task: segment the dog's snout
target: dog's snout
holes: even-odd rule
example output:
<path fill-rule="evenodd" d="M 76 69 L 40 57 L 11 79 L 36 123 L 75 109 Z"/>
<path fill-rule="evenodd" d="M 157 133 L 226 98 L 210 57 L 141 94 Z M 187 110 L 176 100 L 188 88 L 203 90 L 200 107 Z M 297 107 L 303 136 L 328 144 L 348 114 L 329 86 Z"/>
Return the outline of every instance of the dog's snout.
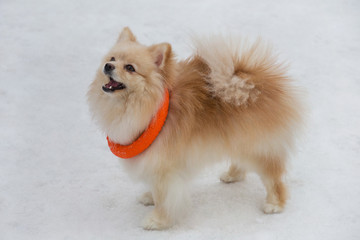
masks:
<path fill-rule="evenodd" d="M 107 73 L 115 69 L 115 66 L 114 65 L 110 63 L 106 63 L 104 67 L 104 72 Z"/>

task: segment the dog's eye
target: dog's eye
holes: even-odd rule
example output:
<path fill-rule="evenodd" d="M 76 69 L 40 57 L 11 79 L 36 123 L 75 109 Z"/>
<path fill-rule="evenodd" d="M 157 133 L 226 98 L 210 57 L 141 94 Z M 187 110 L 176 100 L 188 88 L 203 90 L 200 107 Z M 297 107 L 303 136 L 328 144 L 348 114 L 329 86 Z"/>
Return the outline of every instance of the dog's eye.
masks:
<path fill-rule="evenodd" d="M 128 64 L 123 67 L 129 72 L 135 72 L 135 69 L 132 65 Z"/>
<path fill-rule="evenodd" d="M 113 57 L 111 57 L 110 61 L 115 61 L 115 58 Z"/>

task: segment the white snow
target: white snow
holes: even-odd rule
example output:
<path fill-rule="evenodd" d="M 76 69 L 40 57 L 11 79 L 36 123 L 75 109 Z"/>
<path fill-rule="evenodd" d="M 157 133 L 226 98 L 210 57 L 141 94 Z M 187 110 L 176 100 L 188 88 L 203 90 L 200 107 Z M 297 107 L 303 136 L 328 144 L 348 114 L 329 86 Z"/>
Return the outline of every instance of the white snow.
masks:
<path fill-rule="evenodd" d="M 175 1 L 147 1 L 31 0 L 1 0 L 0 7 L 0 239 L 227 239 L 360 239 L 360 30 L 360 0 L 252 1 L 224 0 L 200 1 L 191 0 Z M 107 147 L 105 138 L 92 123 L 84 96 L 102 57 L 115 41 L 123 26 L 130 26 L 140 41 L 146 44 L 166 41 L 171 43 L 180 58 L 189 55 L 189 33 L 205 33 L 228 32 L 253 37 L 259 35 L 273 43 L 281 58 L 291 62 L 290 74 L 297 80 L 297 84 L 307 90 L 309 110 L 308 125 L 304 139 L 300 144 L 298 153 L 292 157 L 287 180 L 292 195 L 283 214 L 266 215 L 260 210 L 265 197 L 265 191 L 258 177 L 251 174 L 242 182 L 229 185 L 222 184 L 218 178 L 226 166 L 221 164 L 205 170 L 194 182 L 192 189 L 193 204 L 189 215 L 182 223 L 167 231 L 151 232 L 142 230 L 140 223 L 152 207 L 144 207 L 135 201 L 146 190 L 141 184 L 133 182 Z"/>

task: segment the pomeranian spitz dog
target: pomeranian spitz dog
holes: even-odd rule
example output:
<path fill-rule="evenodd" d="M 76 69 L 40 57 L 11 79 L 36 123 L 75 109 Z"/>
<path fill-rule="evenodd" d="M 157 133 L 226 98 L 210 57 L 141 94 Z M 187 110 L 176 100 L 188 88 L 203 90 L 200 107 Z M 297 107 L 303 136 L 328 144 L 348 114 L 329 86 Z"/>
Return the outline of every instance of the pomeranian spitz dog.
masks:
<path fill-rule="evenodd" d="M 267 196 L 263 209 L 264 213 L 277 213 L 283 210 L 287 198 L 286 189 L 282 179 L 286 169 L 286 160 L 294 144 L 296 132 L 302 124 L 302 105 L 297 96 L 297 89 L 291 85 L 291 79 L 286 75 L 285 70 L 272 55 L 268 47 L 258 41 L 250 45 L 243 41 L 216 36 L 194 40 L 194 54 L 186 60 L 176 61 L 170 44 L 164 43 L 147 46 L 140 44 L 130 29 L 126 27 L 122 31 L 115 45 L 104 58 L 88 92 L 88 102 L 94 119 L 107 136 L 108 144 L 112 152 L 120 158 L 132 175 L 137 177 L 149 184 L 150 191 L 143 194 L 139 201 L 145 205 L 155 205 L 154 210 L 144 219 L 143 229 L 156 230 L 169 228 L 180 219 L 189 204 L 187 185 L 191 177 L 206 164 L 226 159 L 230 160 L 230 169 L 221 176 L 221 181 L 228 183 L 243 180 L 247 171 L 254 171 L 259 174 L 266 188 Z"/>

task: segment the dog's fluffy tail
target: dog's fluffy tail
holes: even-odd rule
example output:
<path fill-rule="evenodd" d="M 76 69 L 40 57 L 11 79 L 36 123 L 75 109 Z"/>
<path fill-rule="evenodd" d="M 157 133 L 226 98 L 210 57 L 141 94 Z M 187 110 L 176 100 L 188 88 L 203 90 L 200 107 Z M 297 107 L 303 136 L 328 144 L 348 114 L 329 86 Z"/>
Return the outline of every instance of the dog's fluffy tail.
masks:
<path fill-rule="evenodd" d="M 261 78 L 265 80 L 267 76 L 271 77 L 283 75 L 284 69 L 271 54 L 271 47 L 267 44 L 262 43 L 261 39 L 257 39 L 252 45 L 245 40 L 238 38 L 226 38 L 222 36 L 212 36 L 207 38 L 194 38 L 194 44 L 196 55 L 205 61 L 209 67 L 211 71 L 207 78 L 209 85 L 209 90 L 214 96 L 218 97 L 224 101 L 238 106 L 245 105 L 255 102 L 261 92 L 258 80 Z"/>

